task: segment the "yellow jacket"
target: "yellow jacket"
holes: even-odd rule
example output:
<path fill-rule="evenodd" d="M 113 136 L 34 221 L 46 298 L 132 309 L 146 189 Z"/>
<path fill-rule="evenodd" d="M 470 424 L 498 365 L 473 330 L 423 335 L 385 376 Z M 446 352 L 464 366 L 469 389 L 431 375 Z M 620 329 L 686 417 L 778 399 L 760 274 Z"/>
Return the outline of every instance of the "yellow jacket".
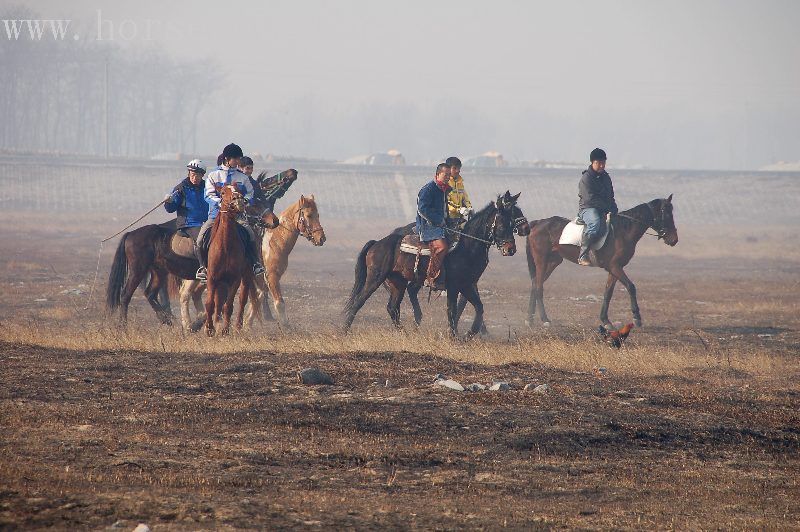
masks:
<path fill-rule="evenodd" d="M 471 209 L 472 207 L 469 197 L 465 189 L 463 178 L 460 174 L 455 178 L 451 176 L 449 179 L 449 185 L 452 189 L 447 196 L 448 216 L 450 218 L 461 218 L 463 217 L 459 212 L 459 208 L 464 207 Z"/>

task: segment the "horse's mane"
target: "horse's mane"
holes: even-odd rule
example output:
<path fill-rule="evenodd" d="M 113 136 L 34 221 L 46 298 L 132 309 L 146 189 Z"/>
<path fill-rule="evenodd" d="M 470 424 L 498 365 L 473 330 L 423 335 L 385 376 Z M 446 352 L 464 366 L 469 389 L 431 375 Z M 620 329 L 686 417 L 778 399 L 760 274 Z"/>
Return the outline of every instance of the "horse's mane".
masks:
<path fill-rule="evenodd" d="M 490 201 L 488 205 L 473 215 L 465 224 L 463 233 L 474 234 L 477 228 L 481 228 L 486 226 L 486 221 L 489 216 L 494 214 L 498 211 L 494 203 Z"/>
<path fill-rule="evenodd" d="M 299 209 L 300 197 L 297 200 L 291 203 L 281 212 L 279 216 L 282 217 L 292 211 Z M 316 203 L 315 199 L 310 196 L 303 196 L 306 205 L 312 207 L 316 208 Z"/>
<path fill-rule="evenodd" d="M 642 223 L 648 223 L 647 217 L 652 211 L 649 209 L 645 210 L 649 205 L 652 209 L 654 203 L 660 202 L 660 199 L 655 199 L 650 201 L 642 203 L 624 211 L 620 211 L 620 213 L 641 220 Z M 637 223 L 632 220 L 618 215 L 614 220 L 614 224 L 620 227 L 626 227 Z"/>

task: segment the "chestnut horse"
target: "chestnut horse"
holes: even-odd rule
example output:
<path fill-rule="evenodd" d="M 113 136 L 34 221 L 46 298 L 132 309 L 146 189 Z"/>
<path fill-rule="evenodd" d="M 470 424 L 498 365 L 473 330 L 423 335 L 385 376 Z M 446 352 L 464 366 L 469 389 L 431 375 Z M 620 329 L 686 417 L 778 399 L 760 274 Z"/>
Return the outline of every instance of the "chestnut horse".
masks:
<path fill-rule="evenodd" d="M 266 270 L 266 281 L 264 276 L 255 276 L 255 289 L 245 312 L 245 321 L 251 326 L 256 316 L 261 317 L 257 310 L 263 308 L 270 312 L 266 301 L 268 294 L 272 295 L 274 309 L 281 327 L 289 326 L 279 282 L 288 267 L 288 258 L 301 234 L 316 246 L 322 246 L 326 239 L 324 231 L 319 221 L 317 205 L 313 195 L 308 197 L 303 196 L 281 213 L 277 227 L 265 230 L 261 238 L 260 251 Z M 180 302 L 182 322 L 185 329 L 196 331 L 205 319 L 203 313 L 192 323 L 190 316 L 190 306 L 193 302 L 199 314 L 204 312 L 198 303 L 205 287 L 197 281 L 184 281 L 180 287 Z"/>
<path fill-rule="evenodd" d="M 200 263 L 193 257 L 183 257 L 172 252 L 170 242 L 176 228 L 173 221 L 158 225 L 147 225 L 126 233 L 122 237 L 115 253 L 109 277 L 106 295 L 106 306 L 112 312 L 120 308 L 120 318 L 123 323 L 127 321 L 128 307 L 135 291 L 149 274 L 149 279 L 143 287 L 147 300 L 161 321 L 166 324 L 171 323 L 172 315 L 158 300 L 159 293 L 167 286 L 169 273 L 180 279 L 194 279 Z M 255 197 L 251 206 L 247 207 L 248 216 L 252 219 L 251 225 L 276 226 L 278 221 L 272 212 L 266 209 L 270 207 L 264 198 Z"/>
<path fill-rule="evenodd" d="M 483 306 L 476 287 L 479 279 L 488 264 L 488 253 L 492 244 L 496 245 L 503 256 L 511 256 L 515 253 L 513 208 L 519 196 L 512 196 L 508 192 L 474 215 L 463 227 L 463 233 L 457 247 L 447 255 L 444 263 L 449 331 L 452 336 L 457 335 L 457 297 L 462 293 L 475 309 L 475 319 L 467 336 L 472 336 L 479 331 L 483 321 Z M 425 276 L 427 260 L 420 260 L 415 272 L 416 255 L 399 251 L 402 235 L 393 233 L 379 241 L 371 240 L 363 247 L 357 259 L 355 270 L 355 283 L 344 310 L 344 331 L 349 329 L 358 311 L 379 286 L 386 283 L 391 295 L 387 310 L 394 324 L 399 327 L 400 305 L 407 289 L 415 293 L 419 291 Z"/>
<path fill-rule="evenodd" d="M 243 321 L 244 309 L 254 285 L 253 275 L 250 263 L 246 258 L 244 244 L 239 232 L 237 217 L 244 212 L 245 204 L 243 195 L 237 190 L 235 185 L 226 185 L 220 188 L 221 203 L 218 215 L 210 229 L 211 233 L 208 254 L 208 268 L 207 279 L 208 295 L 206 303 L 206 332 L 208 336 L 214 336 L 215 332 L 214 322 L 224 318 L 224 325 L 220 333 L 225 336 L 229 332 L 234 300 L 239 287 L 243 286 L 237 320 L 237 328 L 241 329 Z"/>
<path fill-rule="evenodd" d="M 597 266 L 606 269 L 608 275 L 600 317 L 601 323 L 606 326 L 613 327 L 608 317 L 608 307 L 616 284 L 619 280 L 629 293 L 633 317 L 636 325 L 641 328 L 642 321 L 638 304 L 636 287 L 623 270 L 634 255 L 636 245 L 649 228 L 655 230 L 659 239 L 663 239 L 668 246 L 675 246 L 679 240 L 673 217 L 672 195 L 665 199 L 656 199 L 611 216 L 612 231 L 601 249 L 594 251 Z M 537 306 L 544 326 L 551 325 L 543 304 L 543 285 L 558 265 L 565 259 L 576 263 L 580 247 L 573 245 L 559 245 L 560 236 L 569 220 L 560 216 L 530 222 L 531 231 L 526 242 L 528 264 L 532 285 L 526 323 L 532 325 Z"/>

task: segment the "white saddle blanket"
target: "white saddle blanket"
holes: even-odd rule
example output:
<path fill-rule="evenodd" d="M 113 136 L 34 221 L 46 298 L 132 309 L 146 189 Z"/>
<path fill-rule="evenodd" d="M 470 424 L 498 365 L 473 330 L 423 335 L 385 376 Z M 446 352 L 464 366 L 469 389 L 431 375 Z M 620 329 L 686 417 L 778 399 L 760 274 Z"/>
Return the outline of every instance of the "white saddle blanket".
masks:
<path fill-rule="evenodd" d="M 571 245 L 580 246 L 583 231 L 586 226 L 577 224 L 577 218 L 573 221 L 568 223 L 562 232 L 559 241 L 559 245 Z M 606 223 L 606 232 L 600 238 L 590 245 L 590 248 L 596 250 L 602 248 L 607 238 L 609 231 L 610 223 Z"/>
<path fill-rule="evenodd" d="M 403 241 L 400 245 L 400 251 L 406 253 L 417 255 L 418 253 L 423 256 L 428 256 L 432 253 L 425 243 L 421 246 L 417 246 Z M 448 253 L 453 251 L 459 242 L 455 242 L 450 244 L 448 251 Z"/>

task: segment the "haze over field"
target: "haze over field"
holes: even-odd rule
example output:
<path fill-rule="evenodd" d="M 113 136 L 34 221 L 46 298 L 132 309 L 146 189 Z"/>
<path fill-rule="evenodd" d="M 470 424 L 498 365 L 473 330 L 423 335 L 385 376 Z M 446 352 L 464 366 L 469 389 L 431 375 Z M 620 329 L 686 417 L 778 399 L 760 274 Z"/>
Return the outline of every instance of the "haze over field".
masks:
<path fill-rule="evenodd" d="M 796 30 L 800 4 L 792 1 L 618 2 L 367 2 L 155 2 L 40 1 L 27 8 L 3 0 L 0 18 L 70 19 L 77 40 L 46 44 L 63 52 L 58 59 L 38 58 L 35 81 L 43 85 L 42 98 L 53 98 L 51 118 L 73 102 L 58 98 L 69 91 L 43 74 L 74 52 L 117 47 L 111 66 L 111 108 L 118 111 L 109 127 L 125 132 L 158 101 L 162 107 L 145 131 L 181 129 L 152 145 L 115 139 L 111 155 L 152 155 L 159 152 L 215 153 L 232 139 L 249 151 L 337 159 L 397 147 L 410 163 L 435 160 L 452 153 L 471 155 L 498 149 L 509 161 L 537 159 L 583 161 L 594 145 L 606 147 L 612 164 L 640 164 L 663 168 L 754 169 L 782 160 L 800 161 L 800 35 Z M 0 58 L 18 78 L 43 44 L 23 36 L 15 41 L 2 32 Z M 33 140 L 10 128 L 0 148 L 22 150 Z M 140 82 L 145 88 L 133 93 L 150 92 L 138 106 L 123 98 L 125 84 Z M 142 57 L 171 57 L 182 69 L 157 68 Z M 94 62 L 79 68 L 82 77 L 99 76 L 102 69 Z M 37 138 L 34 148 L 68 150 L 54 141 Z M 75 151 L 102 153 L 102 142 L 94 140 Z M 104 99 L 94 95 L 84 112 L 101 109 Z M 126 62 L 135 57 L 142 68 L 129 70 Z M 200 101 L 194 108 L 180 96 Z"/>

